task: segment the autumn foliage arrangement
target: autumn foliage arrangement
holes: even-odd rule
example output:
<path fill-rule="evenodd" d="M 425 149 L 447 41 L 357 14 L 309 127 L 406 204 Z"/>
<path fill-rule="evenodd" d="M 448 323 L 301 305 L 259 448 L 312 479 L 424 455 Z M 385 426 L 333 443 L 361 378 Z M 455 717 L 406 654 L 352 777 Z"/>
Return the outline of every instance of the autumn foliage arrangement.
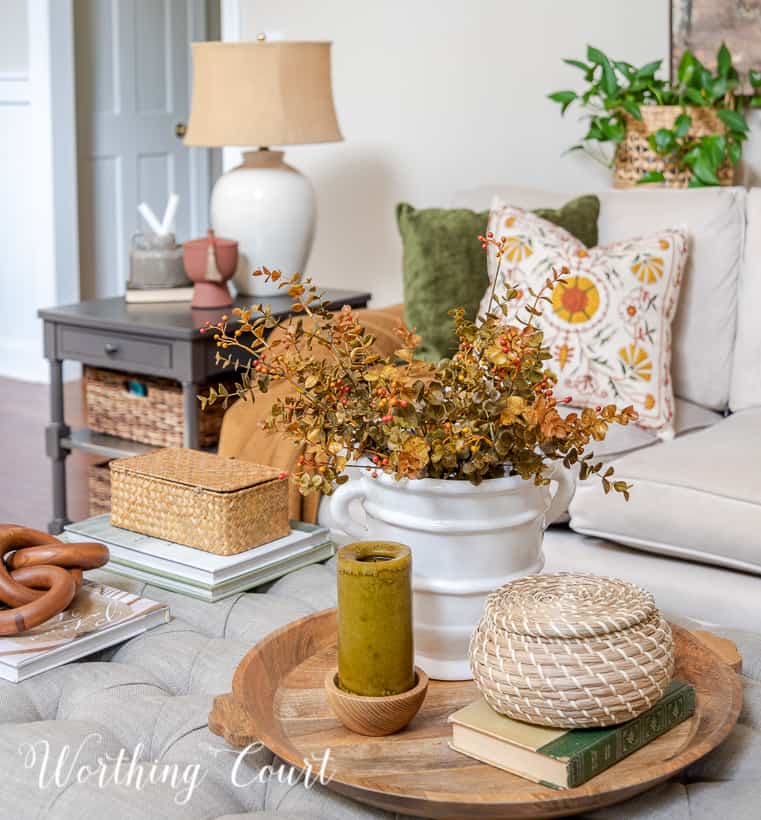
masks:
<path fill-rule="evenodd" d="M 221 385 L 200 400 L 204 405 L 237 397 L 251 402 L 280 381 L 289 387 L 274 404 L 266 422 L 267 429 L 285 433 L 305 449 L 292 478 L 304 495 L 317 490 L 327 494 L 347 480 L 347 469 L 355 468 L 390 474 L 396 478 L 464 480 L 477 484 L 487 479 L 516 474 L 539 485 L 548 483 L 549 464 L 560 461 L 566 469 L 578 465 L 581 480 L 598 475 L 606 493 L 613 490 L 628 498 L 630 484 L 613 479 L 613 469 L 593 460 L 592 443 L 604 439 L 611 423 L 625 425 L 637 418 L 631 406 L 620 411 L 613 405 L 561 414 L 557 405 L 572 403 L 572 397 L 555 397 L 555 376 L 546 365 L 551 356 L 534 321 L 565 272 L 554 272 L 520 316 L 512 309 L 518 291 L 492 296 L 488 312 L 474 323 L 460 307 L 450 310 L 460 345 L 453 357 L 433 364 L 414 359 L 420 337 L 402 327 L 395 357 L 383 358 L 374 351 L 374 340 L 349 308 L 331 312 L 309 277 L 300 283 L 298 274 L 288 278 L 265 268 L 254 273 L 276 283 L 293 298 L 293 315 L 282 322 L 274 318 L 268 305 L 254 305 L 201 330 L 215 336 L 218 363 L 239 373 L 234 389 Z M 494 245 L 499 259 L 502 253 L 501 243 L 490 234 L 479 238 L 484 246 Z"/>

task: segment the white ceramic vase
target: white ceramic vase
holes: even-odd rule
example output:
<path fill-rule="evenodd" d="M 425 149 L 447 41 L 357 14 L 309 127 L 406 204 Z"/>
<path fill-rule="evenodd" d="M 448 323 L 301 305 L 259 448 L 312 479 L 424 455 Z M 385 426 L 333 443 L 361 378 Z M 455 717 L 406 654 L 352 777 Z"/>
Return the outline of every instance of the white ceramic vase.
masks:
<path fill-rule="evenodd" d="M 215 184 L 211 199 L 211 222 L 218 237 L 239 241 L 239 265 L 233 281 L 240 295 L 269 296 L 279 293 L 277 283 L 267 283 L 262 277 L 251 277 L 252 271 L 263 266 L 280 270 L 288 277 L 297 272 L 303 273 L 311 250 L 316 220 L 316 198 L 310 181 L 297 170 L 283 162 L 283 151 L 260 150 L 245 152 L 243 164 L 222 175 Z"/>
<path fill-rule="evenodd" d="M 472 678 L 467 660 L 470 637 L 481 616 L 486 597 L 494 589 L 518 577 L 540 572 L 544 566 L 543 541 L 544 528 L 566 510 L 575 486 L 572 474 L 557 465 L 551 479 L 558 484 L 554 498 L 547 486 L 538 487 L 518 476 L 489 479 L 477 486 L 465 481 L 426 479 L 396 481 L 393 477 L 380 473 L 376 479 L 363 472 L 362 477 L 338 488 L 331 497 L 330 513 L 335 525 L 357 539 L 398 541 L 412 547 L 414 628 L 416 662 L 432 678 L 442 680 L 466 680 Z M 358 521 L 353 515 L 357 499 L 365 510 L 365 523 Z"/>

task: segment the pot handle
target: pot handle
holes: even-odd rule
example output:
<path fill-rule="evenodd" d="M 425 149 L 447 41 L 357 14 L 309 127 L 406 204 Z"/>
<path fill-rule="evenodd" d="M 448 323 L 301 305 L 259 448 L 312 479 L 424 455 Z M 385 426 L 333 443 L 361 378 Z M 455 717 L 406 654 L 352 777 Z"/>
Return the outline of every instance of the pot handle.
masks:
<path fill-rule="evenodd" d="M 553 523 L 562 515 L 566 512 L 575 492 L 576 486 L 576 482 L 574 474 L 570 471 L 566 469 L 560 463 L 555 463 L 550 474 L 550 480 L 557 483 L 557 489 L 545 514 L 545 528 Z"/>
<path fill-rule="evenodd" d="M 358 523 L 351 515 L 350 504 L 355 498 L 363 500 L 367 497 L 364 489 L 359 482 L 351 482 L 337 487 L 330 497 L 330 514 L 335 526 L 353 537 L 362 538 L 367 537 L 368 532 L 367 528 Z"/>

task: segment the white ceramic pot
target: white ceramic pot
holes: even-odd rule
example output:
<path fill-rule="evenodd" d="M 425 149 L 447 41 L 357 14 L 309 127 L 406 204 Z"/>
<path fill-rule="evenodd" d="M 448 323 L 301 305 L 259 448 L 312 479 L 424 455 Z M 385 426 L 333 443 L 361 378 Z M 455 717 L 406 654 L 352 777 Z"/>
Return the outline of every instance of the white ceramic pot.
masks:
<path fill-rule="evenodd" d="M 264 279 L 251 277 L 252 271 L 263 266 L 280 270 L 288 277 L 297 272 L 303 273 L 311 250 L 316 218 L 316 199 L 311 183 L 303 174 L 283 161 L 283 151 L 245 151 L 243 164 L 221 176 L 215 184 L 211 199 L 211 220 L 218 237 L 238 240 L 239 246 L 239 265 L 234 279 L 239 295 L 269 296 L 280 293 L 277 283 L 267 283 Z"/>
<path fill-rule="evenodd" d="M 558 486 L 554 498 L 547 486 L 539 487 L 516 476 L 486 480 L 477 486 L 465 481 L 426 479 L 396 481 L 393 477 L 380 473 L 376 479 L 363 472 L 362 477 L 338 488 L 331 497 L 330 512 L 336 526 L 359 540 L 392 540 L 409 545 L 412 549 L 414 626 L 416 661 L 432 679 L 463 680 L 472 678 L 468 662 L 468 646 L 472 632 L 479 621 L 487 595 L 496 588 L 516 578 L 541 571 L 545 562 L 542 546 L 545 527 L 566 510 L 575 487 L 573 476 L 558 465 L 551 476 Z M 364 508 L 364 525 L 352 515 L 357 499 Z"/>

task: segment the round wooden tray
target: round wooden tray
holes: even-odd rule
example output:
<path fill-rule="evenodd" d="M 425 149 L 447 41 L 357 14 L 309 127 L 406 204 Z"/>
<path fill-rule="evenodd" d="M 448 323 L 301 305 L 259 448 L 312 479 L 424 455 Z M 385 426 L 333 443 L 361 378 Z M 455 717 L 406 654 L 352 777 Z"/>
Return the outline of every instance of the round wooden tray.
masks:
<path fill-rule="evenodd" d="M 330 789 L 381 809 L 431 818 L 550 818 L 587 811 L 625 800 L 669 778 L 719 745 L 735 725 L 743 699 L 739 677 L 720 657 L 689 632 L 673 625 L 677 654 L 676 678 L 690 682 L 697 690 L 697 712 L 690 719 L 580 787 L 569 790 L 553 790 L 483 764 L 449 749 L 451 731 L 447 716 L 478 697 L 474 683 L 431 681 L 426 701 L 408 728 L 390 737 L 366 737 L 349 732 L 333 717 L 323 685 L 327 671 L 336 665 L 336 610 L 325 610 L 285 626 L 258 644 L 240 663 L 233 680 L 233 694 L 217 697 L 209 719 L 209 728 L 237 747 L 258 740 L 289 764 L 302 768 L 305 760 L 315 761 L 330 748 Z"/>

